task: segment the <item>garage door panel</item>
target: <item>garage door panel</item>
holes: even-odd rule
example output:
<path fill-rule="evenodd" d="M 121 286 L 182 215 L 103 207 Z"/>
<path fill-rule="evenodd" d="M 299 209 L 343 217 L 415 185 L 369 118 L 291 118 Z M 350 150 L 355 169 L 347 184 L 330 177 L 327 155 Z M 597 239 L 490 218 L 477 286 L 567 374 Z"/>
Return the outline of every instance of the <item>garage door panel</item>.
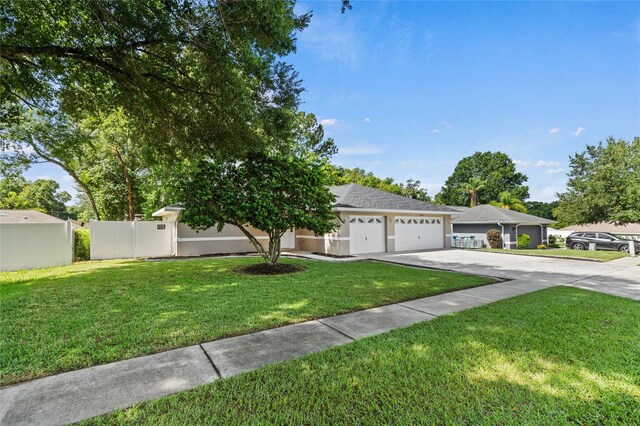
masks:
<path fill-rule="evenodd" d="M 444 221 L 442 217 L 435 218 L 413 217 L 396 217 L 395 222 L 395 239 L 396 251 L 420 250 L 442 248 L 444 247 Z"/>
<path fill-rule="evenodd" d="M 349 220 L 350 226 L 350 254 L 386 252 L 386 238 L 385 221 L 384 216 L 351 216 Z"/>

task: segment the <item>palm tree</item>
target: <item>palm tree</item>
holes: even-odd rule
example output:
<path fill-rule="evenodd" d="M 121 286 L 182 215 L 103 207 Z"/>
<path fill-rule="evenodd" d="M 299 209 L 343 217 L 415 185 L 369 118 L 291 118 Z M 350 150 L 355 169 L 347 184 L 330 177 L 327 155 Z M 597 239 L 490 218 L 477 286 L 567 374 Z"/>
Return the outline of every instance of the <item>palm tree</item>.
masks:
<path fill-rule="evenodd" d="M 466 195 L 470 202 L 470 207 L 475 207 L 478 202 L 478 195 L 481 190 L 485 188 L 486 182 L 478 177 L 472 177 L 468 182 L 464 183 L 460 189 L 461 192 Z"/>
<path fill-rule="evenodd" d="M 506 209 L 512 210 L 524 213 L 528 212 L 527 211 L 526 207 L 520 199 L 512 194 L 508 191 L 504 191 L 499 194 L 499 201 L 494 201 L 490 202 L 491 205 Z"/>

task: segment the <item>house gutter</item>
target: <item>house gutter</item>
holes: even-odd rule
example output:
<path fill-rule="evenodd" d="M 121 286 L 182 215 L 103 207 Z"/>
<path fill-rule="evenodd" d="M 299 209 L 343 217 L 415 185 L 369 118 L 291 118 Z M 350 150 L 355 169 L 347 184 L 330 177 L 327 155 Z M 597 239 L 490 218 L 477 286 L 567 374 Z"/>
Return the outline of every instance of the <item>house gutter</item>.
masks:
<path fill-rule="evenodd" d="M 381 209 L 357 208 L 351 208 L 337 207 L 332 210 L 338 212 L 368 213 L 394 213 L 409 214 L 418 215 L 422 214 L 439 215 L 446 215 L 450 216 L 455 215 L 459 215 L 459 212 L 439 211 L 413 210 L 403 210 Z"/>
<path fill-rule="evenodd" d="M 498 222 L 497 223 L 500 227 L 501 225 L 502 230 L 502 234 L 503 238 L 502 239 L 503 243 L 503 247 L 501 248 L 505 249 L 504 232 L 504 225 L 502 223 Z"/>

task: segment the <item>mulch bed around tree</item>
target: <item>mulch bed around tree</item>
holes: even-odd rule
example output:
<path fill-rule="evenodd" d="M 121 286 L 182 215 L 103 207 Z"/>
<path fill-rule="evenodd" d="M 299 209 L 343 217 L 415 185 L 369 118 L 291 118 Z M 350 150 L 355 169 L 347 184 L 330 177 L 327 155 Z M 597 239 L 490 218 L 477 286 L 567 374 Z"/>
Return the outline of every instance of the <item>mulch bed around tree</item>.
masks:
<path fill-rule="evenodd" d="M 248 265 L 235 268 L 234 271 L 240 273 L 254 275 L 275 275 L 306 271 L 305 267 L 299 265 L 285 264 L 279 263 L 272 266 L 268 265 L 264 263 L 259 263 L 261 264 Z"/>

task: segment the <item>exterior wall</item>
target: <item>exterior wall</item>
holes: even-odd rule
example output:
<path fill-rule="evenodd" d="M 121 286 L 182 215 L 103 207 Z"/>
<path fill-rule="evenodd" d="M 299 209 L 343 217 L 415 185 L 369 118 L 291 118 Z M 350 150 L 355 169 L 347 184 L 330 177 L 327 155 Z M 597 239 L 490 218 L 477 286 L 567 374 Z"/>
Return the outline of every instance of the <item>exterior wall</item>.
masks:
<path fill-rule="evenodd" d="M 71 222 L 62 222 L 60 223 L 0 223 L 0 270 L 4 271 L 42 268 L 72 264 L 72 246 L 73 236 Z"/>
<path fill-rule="evenodd" d="M 348 216 L 350 215 L 343 212 L 336 215 L 336 219 L 337 227 L 336 231 L 320 236 L 316 236 L 311 231 L 304 229 L 296 229 L 296 249 L 312 252 L 330 254 L 343 256 L 344 255 L 349 255 L 350 251 L 349 238 L 349 229 Z"/>
<path fill-rule="evenodd" d="M 518 225 L 518 235 L 527 234 L 531 237 L 531 241 L 529 247 L 532 248 L 536 248 L 538 244 L 542 244 L 545 238 L 541 234 L 541 227 L 538 225 Z"/>
<path fill-rule="evenodd" d="M 197 231 L 184 224 L 177 222 L 177 240 L 176 255 L 181 256 L 187 256 L 213 254 L 255 252 L 255 248 L 244 234 L 236 227 L 232 225 L 225 225 L 219 233 L 214 227 L 203 231 Z M 265 247 L 268 243 L 268 236 L 263 232 L 250 227 L 249 230 Z"/>
<path fill-rule="evenodd" d="M 492 229 L 496 229 L 502 232 L 502 227 L 496 223 L 492 224 L 472 224 L 461 223 L 452 225 L 453 231 L 451 240 L 454 237 L 474 237 L 476 241 L 480 241 L 488 247 L 489 246 L 486 235 L 487 231 Z M 504 233 L 507 234 L 510 230 L 510 225 L 505 225 Z M 503 234 L 503 241 L 506 242 Z M 513 241 L 512 237 L 509 241 Z"/>

